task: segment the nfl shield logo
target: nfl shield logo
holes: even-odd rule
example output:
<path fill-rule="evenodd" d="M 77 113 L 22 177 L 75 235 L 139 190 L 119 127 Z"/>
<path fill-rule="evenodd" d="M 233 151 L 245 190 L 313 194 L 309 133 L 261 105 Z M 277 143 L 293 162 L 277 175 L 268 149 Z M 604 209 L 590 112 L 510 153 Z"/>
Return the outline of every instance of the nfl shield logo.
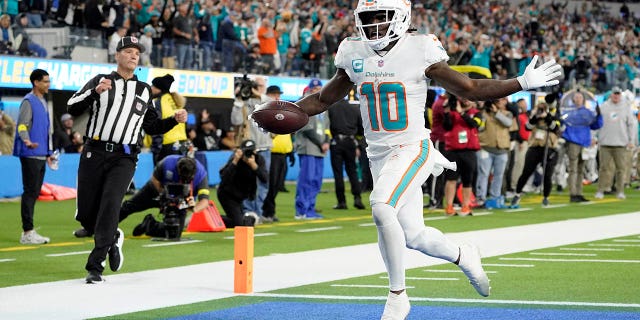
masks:
<path fill-rule="evenodd" d="M 142 111 L 142 103 L 138 102 L 137 102 L 135 107 L 137 111 Z"/>
<path fill-rule="evenodd" d="M 377 66 L 380 68 L 382 68 L 384 65 L 384 60 L 380 60 L 377 62 Z"/>

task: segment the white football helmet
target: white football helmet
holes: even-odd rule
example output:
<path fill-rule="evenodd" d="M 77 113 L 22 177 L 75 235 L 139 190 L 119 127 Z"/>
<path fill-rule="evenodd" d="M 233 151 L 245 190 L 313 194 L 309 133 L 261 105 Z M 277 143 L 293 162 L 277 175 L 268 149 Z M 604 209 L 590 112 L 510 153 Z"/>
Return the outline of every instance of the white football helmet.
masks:
<path fill-rule="evenodd" d="M 364 41 L 374 50 L 381 50 L 388 46 L 391 42 L 396 40 L 403 36 L 409 28 L 411 23 L 411 2 L 408 0 L 359 0 L 357 7 L 354 12 L 355 14 L 356 27 Z M 379 28 L 387 23 L 388 27 L 386 33 L 382 36 L 378 35 L 375 39 L 370 39 L 367 33 L 367 29 L 372 28 Z M 384 13 L 386 18 L 384 22 L 373 23 L 373 17 L 375 12 Z"/>

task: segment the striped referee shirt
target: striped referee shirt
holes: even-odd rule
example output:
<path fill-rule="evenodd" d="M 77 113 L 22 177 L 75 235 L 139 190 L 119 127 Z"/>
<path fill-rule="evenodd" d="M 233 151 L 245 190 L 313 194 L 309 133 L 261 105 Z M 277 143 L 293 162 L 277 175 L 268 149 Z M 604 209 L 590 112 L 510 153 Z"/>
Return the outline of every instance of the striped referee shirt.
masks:
<path fill-rule="evenodd" d="M 173 117 L 160 119 L 152 106 L 152 96 L 150 86 L 146 83 L 138 80 L 135 74 L 132 79 L 126 80 L 115 71 L 110 74 L 99 74 L 87 82 L 84 87 L 75 93 L 68 101 L 68 113 L 77 117 L 89 109 L 90 116 L 87 124 L 85 136 L 89 139 L 119 144 L 142 144 L 142 128 L 148 134 L 164 134 L 178 123 Z M 96 93 L 95 88 L 103 78 L 111 80 L 112 88 L 100 94 Z"/>

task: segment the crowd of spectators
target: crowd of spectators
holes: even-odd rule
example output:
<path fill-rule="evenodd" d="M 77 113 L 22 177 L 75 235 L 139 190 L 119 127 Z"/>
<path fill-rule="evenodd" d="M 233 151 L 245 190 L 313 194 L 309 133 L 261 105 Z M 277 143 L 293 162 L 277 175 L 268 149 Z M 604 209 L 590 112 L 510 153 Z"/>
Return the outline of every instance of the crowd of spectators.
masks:
<path fill-rule="evenodd" d="M 356 35 L 353 26 L 353 2 L 341 0 L 295 1 L 281 0 L 251 1 L 209 0 L 120 0 L 54 1 L 40 0 L 30 1 L 2 0 L 6 5 L 0 7 L 15 23 L 17 16 L 24 15 L 29 27 L 52 26 L 69 26 L 83 28 L 91 37 L 102 38 L 102 46 L 107 49 L 110 38 L 121 36 L 121 27 L 126 34 L 138 36 L 153 44 L 143 62 L 147 65 L 186 69 L 252 73 L 268 75 L 311 76 L 326 78 L 334 73 L 333 58 L 342 39 Z M 450 64 L 464 65 L 469 64 L 489 68 L 496 78 L 509 78 L 521 73 L 535 53 L 546 59 L 554 58 L 564 66 L 564 83 L 568 87 L 578 82 L 601 93 L 616 85 L 624 89 L 640 89 L 640 79 L 636 80 L 640 58 L 639 19 L 624 5 L 618 10 L 611 10 L 596 1 L 586 1 L 572 8 L 565 2 L 553 2 L 549 5 L 530 1 L 413 1 L 413 26 L 421 33 L 436 34 L 444 44 L 451 58 Z"/>

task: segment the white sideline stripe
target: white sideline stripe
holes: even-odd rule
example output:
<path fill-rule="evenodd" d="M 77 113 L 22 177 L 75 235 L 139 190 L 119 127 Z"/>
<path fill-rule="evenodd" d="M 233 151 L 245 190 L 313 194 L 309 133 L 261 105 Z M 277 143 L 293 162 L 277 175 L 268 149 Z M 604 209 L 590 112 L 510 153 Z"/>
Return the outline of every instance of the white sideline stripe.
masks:
<path fill-rule="evenodd" d="M 603 248 L 560 248 L 560 250 L 579 251 L 624 251 L 624 249 Z"/>
<path fill-rule="evenodd" d="M 305 229 L 295 230 L 295 232 L 301 233 L 316 232 L 333 230 L 342 229 L 342 227 L 340 226 L 334 226 L 332 227 L 317 228 Z"/>
<path fill-rule="evenodd" d="M 458 270 L 446 270 L 428 269 L 424 269 L 426 270 L 421 270 L 425 272 L 444 273 L 459 273 L 462 271 Z M 494 273 L 493 274 L 497 273 L 497 271 L 486 271 L 485 269 L 485 273 L 490 274 Z M 482 265 L 485 266 L 487 265 Z"/>
<path fill-rule="evenodd" d="M 595 246 L 612 247 L 640 247 L 640 244 L 588 244 L 588 246 Z"/>
<path fill-rule="evenodd" d="M 534 210 L 531 208 L 519 208 L 515 209 L 510 209 L 503 211 L 506 212 L 510 212 L 508 213 L 516 212 L 520 212 Z"/>
<path fill-rule="evenodd" d="M 565 301 L 547 301 L 525 300 L 505 300 L 483 299 L 468 299 L 446 298 L 432 298 L 409 296 L 410 301 L 431 302 L 446 302 L 482 304 L 501 304 L 524 305 L 544 305 L 567 306 L 609 307 L 616 308 L 640 308 L 640 304 L 609 303 L 589 302 Z M 250 296 L 262 297 L 281 298 L 327 299 L 325 300 L 365 300 L 386 301 L 388 296 L 349 296 L 327 295 L 307 295 L 285 294 L 257 293 L 250 294 Z"/>
<path fill-rule="evenodd" d="M 489 266 L 496 267 L 513 267 L 526 268 L 530 268 L 535 267 L 535 265 L 529 264 L 487 264 L 483 263 L 484 268 L 485 267 Z"/>
<path fill-rule="evenodd" d="M 366 223 L 358 224 L 358 226 L 363 227 L 368 227 L 375 226 L 375 223 L 373 222 L 369 222 L 371 223 Z"/>
<path fill-rule="evenodd" d="M 569 204 L 554 204 L 556 205 L 550 205 L 540 207 L 543 209 L 547 209 L 558 208 L 565 207 Z"/>
<path fill-rule="evenodd" d="M 387 285 L 358 285 L 340 284 L 332 284 L 329 286 L 334 287 L 343 287 L 362 288 L 382 288 L 387 289 L 390 287 Z M 410 286 L 406 286 L 407 289 L 412 289 L 416 287 Z"/>
<path fill-rule="evenodd" d="M 586 202 L 582 202 L 578 203 L 580 205 L 591 205 L 596 204 L 596 202 L 590 201 Z"/>
<path fill-rule="evenodd" d="M 536 255 L 555 256 L 597 256 L 597 254 L 592 254 L 568 253 L 549 253 L 537 252 L 533 252 L 529 254 L 532 255 Z"/>
<path fill-rule="evenodd" d="M 227 260 L 193 265 L 128 273 L 106 274 L 107 283 L 100 285 L 85 285 L 83 265 L 70 265 L 78 271 L 77 279 L 0 288 L 0 308 L 3 319 L 61 319 L 70 320 L 103 317 L 239 296 L 233 292 L 235 260 Z M 640 223 L 640 212 L 605 216 L 455 233 L 446 233 L 454 243 L 473 243 L 481 249 L 483 257 L 492 257 L 616 238 L 637 236 Z M 384 274 L 385 270 L 376 242 L 365 244 L 257 257 L 254 258 L 253 290 L 257 293 L 366 276 Z M 445 260 L 427 257 L 421 253 L 407 249 L 404 256 L 405 268 L 409 269 L 448 264 Z M 497 300 L 478 300 L 493 304 Z"/>
<path fill-rule="evenodd" d="M 87 254 L 91 252 L 92 251 L 74 251 L 76 252 L 72 252 L 53 254 L 48 254 L 45 256 L 52 257 L 58 257 L 65 256 L 78 255 Z"/>
<path fill-rule="evenodd" d="M 422 219 L 425 221 L 430 221 L 443 220 L 449 218 L 446 216 L 441 216 L 439 217 L 430 217 Z"/>
<path fill-rule="evenodd" d="M 257 233 L 259 234 L 254 234 L 254 237 L 259 237 L 270 236 L 274 236 L 279 234 L 277 233 Z M 223 239 L 227 239 L 227 240 L 231 239 L 232 240 L 236 238 L 233 236 L 228 236 L 223 238 Z"/>
<path fill-rule="evenodd" d="M 5 259 L 0 259 L 0 263 L 3 262 L 9 262 L 17 260 L 14 258 L 7 258 Z"/>
<path fill-rule="evenodd" d="M 531 258 L 510 258 L 502 257 L 498 259 L 500 260 L 521 261 L 533 261 L 556 262 L 586 262 L 609 263 L 640 263 L 640 260 L 609 260 L 603 259 L 605 260 L 591 259 L 553 259 Z"/>
<path fill-rule="evenodd" d="M 457 278 L 446 278 L 428 277 L 405 277 L 406 280 L 418 280 L 437 281 L 457 281 L 461 279 Z M 381 279 L 389 279 L 389 277 L 387 276 L 380 276 Z"/>
<path fill-rule="evenodd" d="M 203 240 L 189 240 L 185 241 L 165 242 L 159 243 L 142 245 L 142 247 L 157 247 L 170 246 L 187 244 L 191 244 L 196 243 L 203 242 Z"/>
<path fill-rule="evenodd" d="M 473 216 L 480 216 L 493 214 L 495 212 L 487 211 L 482 211 L 480 212 L 473 212 Z"/>
<path fill-rule="evenodd" d="M 614 239 L 613 242 L 640 242 L 640 239 Z"/>

